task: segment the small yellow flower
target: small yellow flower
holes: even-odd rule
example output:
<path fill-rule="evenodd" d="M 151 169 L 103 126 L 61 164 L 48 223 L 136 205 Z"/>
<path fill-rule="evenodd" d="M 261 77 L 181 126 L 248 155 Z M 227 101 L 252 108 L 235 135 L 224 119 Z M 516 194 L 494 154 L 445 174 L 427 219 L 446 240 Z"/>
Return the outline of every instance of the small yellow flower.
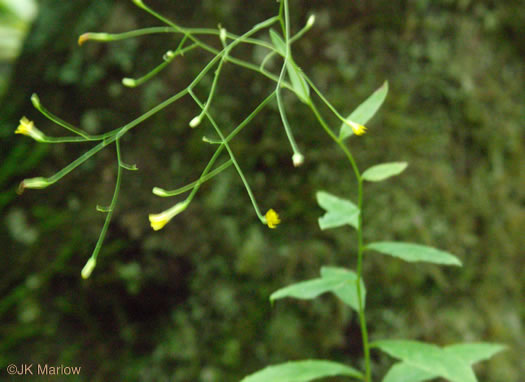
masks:
<path fill-rule="evenodd" d="M 20 119 L 20 123 L 16 130 L 15 129 L 15 134 L 22 134 L 30 137 L 40 142 L 46 141 L 45 140 L 45 136 L 39 129 L 34 126 L 34 122 L 29 120 L 28 120 L 25 116 Z"/>
<path fill-rule="evenodd" d="M 273 229 L 277 227 L 277 225 L 281 222 L 279 216 L 276 211 L 272 210 L 274 209 L 269 209 L 266 214 L 265 216 L 266 220 L 266 224 L 267 224 L 269 228 Z"/>
<path fill-rule="evenodd" d="M 366 127 L 362 125 L 357 123 L 350 120 L 345 120 L 345 123 L 352 128 L 353 131 L 355 135 L 359 136 L 365 134 L 367 129 Z"/>
<path fill-rule="evenodd" d="M 179 202 L 169 209 L 158 214 L 149 214 L 149 219 L 151 227 L 156 231 L 162 229 L 172 218 L 180 213 L 185 210 L 187 206 L 187 202 Z"/>

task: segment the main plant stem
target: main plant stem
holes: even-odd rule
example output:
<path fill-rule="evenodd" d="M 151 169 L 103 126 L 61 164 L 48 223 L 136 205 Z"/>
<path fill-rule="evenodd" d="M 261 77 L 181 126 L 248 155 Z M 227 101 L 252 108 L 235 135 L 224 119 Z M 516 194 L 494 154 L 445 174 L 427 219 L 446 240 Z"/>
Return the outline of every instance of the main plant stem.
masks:
<path fill-rule="evenodd" d="M 357 279 L 357 291 L 359 310 L 359 318 L 362 337 L 363 346 L 365 361 L 365 371 L 366 373 L 365 382 L 371 382 L 370 348 L 368 338 L 368 334 L 364 304 L 361 293 L 361 286 L 363 262 L 363 216 L 362 212 L 363 200 L 363 179 L 359 174 L 358 179 L 358 207 L 359 211 L 357 232 L 358 236 L 358 242 Z"/>
<path fill-rule="evenodd" d="M 358 208 L 359 210 L 357 231 L 358 241 L 357 278 L 356 283 L 358 302 L 358 311 L 365 361 L 365 382 L 371 382 L 370 348 L 368 338 L 368 334 L 364 304 L 362 297 L 362 288 L 361 288 L 363 264 L 363 252 L 364 248 L 363 241 L 363 220 L 362 216 L 363 196 L 363 179 L 353 156 L 348 148 L 341 139 L 339 139 L 324 120 L 312 100 L 310 98 L 308 105 L 325 131 L 342 150 L 350 163 L 358 183 Z"/>

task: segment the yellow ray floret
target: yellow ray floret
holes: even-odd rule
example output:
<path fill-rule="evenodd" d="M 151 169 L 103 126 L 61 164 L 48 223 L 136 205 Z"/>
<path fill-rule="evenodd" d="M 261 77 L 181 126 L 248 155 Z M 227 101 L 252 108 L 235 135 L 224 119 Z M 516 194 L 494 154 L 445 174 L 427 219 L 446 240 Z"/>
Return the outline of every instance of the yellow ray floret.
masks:
<path fill-rule="evenodd" d="M 351 127 L 355 135 L 359 136 L 365 134 L 367 129 L 365 126 L 352 121 L 347 119 L 345 122 L 347 125 Z"/>
<path fill-rule="evenodd" d="M 25 116 L 20 119 L 20 123 L 15 131 L 15 134 L 20 134 L 28 136 L 36 140 L 41 142 L 45 140 L 45 136 L 39 129 L 34 126 L 34 122 L 28 119 Z"/>
<path fill-rule="evenodd" d="M 277 225 L 281 222 L 279 216 L 276 211 L 272 210 L 274 209 L 269 209 L 266 214 L 265 216 L 266 220 L 266 224 L 267 224 L 269 228 L 273 229 L 277 227 Z"/>
<path fill-rule="evenodd" d="M 187 206 L 187 202 L 179 202 L 169 209 L 158 214 L 149 214 L 149 219 L 151 227 L 156 231 L 162 229 L 172 218 L 180 213 L 185 210 Z"/>

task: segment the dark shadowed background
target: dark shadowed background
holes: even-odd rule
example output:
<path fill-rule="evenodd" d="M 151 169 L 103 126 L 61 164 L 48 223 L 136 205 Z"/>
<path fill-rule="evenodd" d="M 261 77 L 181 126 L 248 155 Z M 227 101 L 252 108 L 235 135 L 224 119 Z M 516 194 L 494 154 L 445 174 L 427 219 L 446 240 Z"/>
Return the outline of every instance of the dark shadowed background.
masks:
<path fill-rule="evenodd" d="M 22 48 L 0 56 L 0 218 L 1 259 L 0 276 L 0 374 L 5 377 L 8 363 L 82 366 L 81 376 L 66 379 L 84 381 L 236 381 L 267 364 L 305 358 L 329 358 L 361 367 L 361 342 L 357 320 L 330 295 L 308 303 L 285 299 L 270 307 L 269 294 L 283 285 L 317 276 L 321 265 L 355 266 L 355 233 L 348 229 L 320 232 L 316 219 L 324 213 L 314 201 L 317 189 L 355 199 L 355 184 L 349 166 L 306 107 L 292 97 L 285 96 L 290 123 L 306 159 L 302 168 L 292 167 L 290 150 L 275 106 L 268 108 L 231 144 L 263 210 L 273 207 L 281 214 L 282 224 L 274 231 L 260 224 L 233 167 L 203 186 L 189 208 L 158 233 L 149 228 L 147 213 L 160 212 L 182 198 L 162 199 L 151 194 L 152 187 L 175 188 L 197 179 L 215 148 L 200 141 L 210 125 L 192 131 L 187 124 L 199 111 L 187 96 L 127 134 L 122 143 L 123 161 L 137 164 L 140 172 L 125 172 L 118 206 L 94 274 L 85 282 L 79 275 L 97 240 L 104 218 L 94 207 L 110 203 L 116 173 L 114 148 L 107 148 L 58 183 L 44 190 L 28 190 L 19 197 L 15 192 L 22 178 L 52 175 L 91 147 L 85 144 L 44 145 L 12 133 L 24 114 L 50 136 L 64 133 L 30 106 L 30 95 L 36 91 L 44 105 L 64 119 L 96 134 L 119 127 L 186 86 L 212 56 L 194 52 L 174 61 L 161 75 L 135 90 L 122 87 L 122 77 L 139 77 L 161 62 L 163 53 L 179 44 L 173 35 L 150 36 L 106 44 L 89 42 L 78 48 L 77 37 L 87 31 L 121 32 L 161 24 L 126 0 L 72 1 L 40 0 L 33 23 L 29 14 L 18 23 L 4 0 L 0 8 L 2 28 L 19 31 L 0 36 L 3 44 L 27 32 Z M 371 338 L 408 338 L 444 344 L 478 341 L 505 343 L 508 350 L 476 368 L 481 381 L 519 382 L 525 374 L 525 255 L 524 105 L 525 7 L 522 1 L 458 0 L 428 1 L 387 1 L 308 0 L 291 2 L 293 30 L 297 31 L 313 12 L 317 18 L 314 28 L 293 47 L 295 60 L 345 116 L 387 79 L 390 85 L 389 97 L 363 137 L 352 140 L 351 147 L 362 169 L 379 162 L 403 160 L 411 164 L 402 176 L 366 187 L 365 240 L 409 240 L 441 248 L 461 257 L 463 269 L 411 264 L 371 254 L 365 265 Z M 238 35 L 278 11 L 278 3 L 270 0 L 151 1 L 151 6 L 184 26 L 216 27 L 218 23 Z M 268 94 L 274 84 L 248 71 L 226 65 L 211 111 L 228 132 Z M 375 378 L 379 380 L 393 360 L 374 352 Z M 233 53 L 248 60 L 260 61 L 261 51 L 243 48 Z M 212 77 L 196 90 L 204 98 Z M 334 129 L 340 124 L 323 109 Z"/>

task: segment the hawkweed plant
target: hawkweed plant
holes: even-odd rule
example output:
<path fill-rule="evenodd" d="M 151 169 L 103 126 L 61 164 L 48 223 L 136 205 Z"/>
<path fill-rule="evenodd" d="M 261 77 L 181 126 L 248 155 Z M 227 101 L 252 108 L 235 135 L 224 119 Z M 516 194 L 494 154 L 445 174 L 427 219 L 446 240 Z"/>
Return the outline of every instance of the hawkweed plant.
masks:
<path fill-rule="evenodd" d="M 50 137 L 36 127 L 32 121 L 23 116 L 15 133 L 25 135 L 39 142 L 52 144 L 88 142 L 94 144 L 88 151 L 52 176 L 26 179 L 20 183 L 19 191 L 49 187 L 105 148 L 112 147 L 115 153 L 117 170 L 114 192 L 109 206 L 97 206 L 97 210 L 106 215 L 99 238 L 81 273 L 82 278 L 88 279 L 96 267 L 99 254 L 117 203 L 124 170 L 136 171 L 138 167 L 123 162 L 119 143 L 125 134 L 152 116 L 184 97 L 190 97 L 201 111 L 187 123 L 200 135 L 198 128 L 206 123 L 212 127 L 211 135 L 202 135 L 203 144 L 215 146 L 215 151 L 194 182 L 174 190 L 155 187 L 152 191 L 154 195 L 165 198 L 188 194 L 183 200 L 178 199 L 169 209 L 148 215 L 152 230 L 159 230 L 188 208 L 202 184 L 233 166 L 242 182 L 259 221 L 274 230 L 282 220 L 272 207 L 263 212 L 230 145 L 231 140 L 271 103 L 276 103 L 285 133 L 291 149 L 291 160 L 294 166 L 301 166 L 305 159 L 295 139 L 283 100 L 283 91 L 291 92 L 312 112 L 320 127 L 342 151 L 357 182 L 357 189 L 354 196 L 356 203 L 324 191 L 317 191 L 317 203 L 327 212 L 318 220 L 321 231 L 344 226 L 356 231 L 357 248 L 354 269 L 326 266 L 321 268 L 320 277 L 290 285 L 276 291 L 270 297 L 271 302 L 288 297 L 299 299 L 312 299 L 330 291 L 358 315 L 362 340 L 363 370 L 347 365 L 326 360 L 295 361 L 267 367 L 244 378 L 241 382 L 304 382 L 326 377 L 341 376 L 368 382 L 373 382 L 371 352 L 379 349 L 397 360 L 384 377 L 382 382 L 419 382 L 442 378 L 454 382 L 477 382 L 472 364 L 489 358 L 504 349 L 502 345 L 485 343 L 456 344 L 443 347 L 411 340 L 389 339 L 369 341 L 366 314 L 366 288 L 363 275 L 364 254 L 378 253 L 409 262 L 424 262 L 449 266 L 462 266 L 461 261 L 450 253 L 422 245 L 403 242 L 376 241 L 368 243 L 363 240 L 364 222 L 362 214 L 366 182 L 379 182 L 402 173 L 408 167 L 406 162 L 393 162 L 374 165 L 362 172 L 350 147 L 359 144 L 359 137 L 367 132 L 366 125 L 378 110 L 387 96 L 388 86 L 386 82 L 345 118 L 335 108 L 297 64 L 292 55 L 292 45 L 315 25 L 315 16 L 310 16 L 303 27 L 293 35 L 291 30 L 289 0 L 278 1 L 278 14 L 255 25 L 242 35 L 233 34 L 220 25 L 216 28 L 186 28 L 158 13 L 140 0 L 133 0 L 134 4 L 160 22 L 161 26 L 140 29 L 118 34 L 98 33 L 84 33 L 78 39 L 79 46 L 89 42 L 109 42 L 153 34 L 172 33 L 178 41 L 176 49 L 166 51 L 159 65 L 139 78 L 124 78 L 121 83 L 127 87 L 138 87 L 158 74 L 174 60 L 193 50 L 201 49 L 211 54 L 211 58 L 189 85 L 130 122 L 100 135 L 92 135 L 58 117 L 44 107 L 36 93 L 31 98 L 33 106 L 48 119 L 66 129 L 71 135 L 60 137 Z M 254 109 L 227 134 L 215 119 L 210 107 L 218 93 L 221 74 L 224 65 L 234 65 L 262 76 L 273 82 L 273 91 L 261 96 L 260 104 Z M 237 58 L 232 54 L 239 45 L 251 45 L 266 49 L 267 54 L 259 64 Z M 341 123 L 337 133 L 319 112 L 318 103 L 324 104 Z M 195 89 L 205 77 L 213 77 L 206 97 L 198 96 Z M 267 69 L 267 63 L 277 56 L 283 63 L 277 73 Z M 202 36 L 217 36 L 219 48 L 203 41 Z"/>

